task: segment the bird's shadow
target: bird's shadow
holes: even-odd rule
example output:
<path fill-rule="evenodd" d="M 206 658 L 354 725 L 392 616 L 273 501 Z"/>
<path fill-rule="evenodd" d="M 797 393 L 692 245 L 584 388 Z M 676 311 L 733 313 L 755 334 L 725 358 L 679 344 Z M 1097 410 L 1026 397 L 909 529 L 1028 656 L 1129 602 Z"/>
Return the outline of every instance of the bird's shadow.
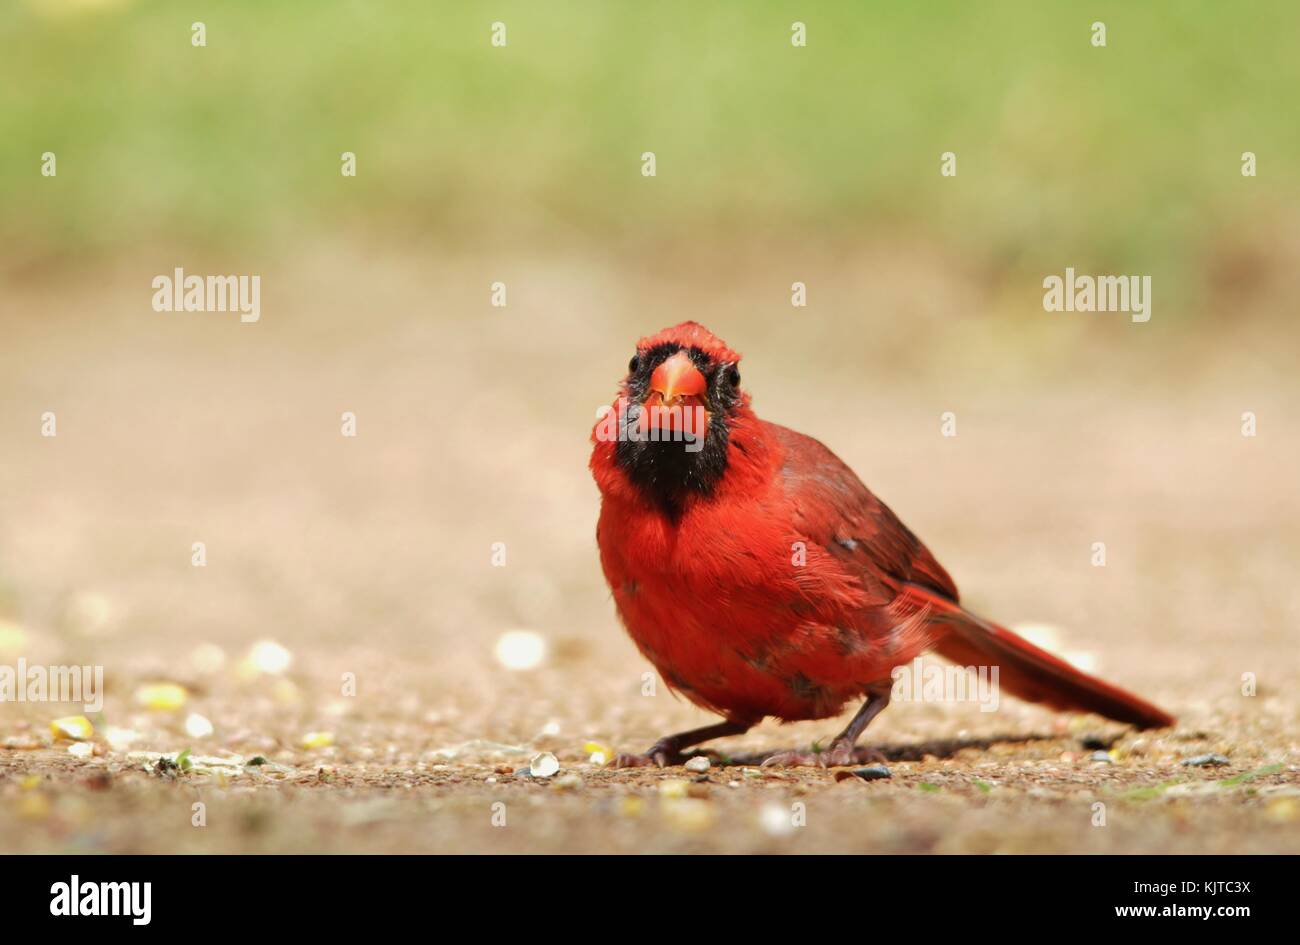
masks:
<path fill-rule="evenodd" d="M 921 761 L 928 757 L 942 759 L 951 758 L 966 749 L 986 750 L 998 744 L 1020 744 L 1045 741 L 1059 741 L 1069 736 L 1041 734 L 1018 734 L 997 734 L 985 737 L 941 739 L 909 745 L 892 745 L 858 746 L 855 755 L 855 763 L 863 763 L 883 758 L 888 761 Z M 772 756 L 783 753 L 782 749 L 732 754 L 724 754 L 712 749 L 705 749 L 686 753 L 686 757 L 701 754 L 720 766 L 755 766 Z"/>

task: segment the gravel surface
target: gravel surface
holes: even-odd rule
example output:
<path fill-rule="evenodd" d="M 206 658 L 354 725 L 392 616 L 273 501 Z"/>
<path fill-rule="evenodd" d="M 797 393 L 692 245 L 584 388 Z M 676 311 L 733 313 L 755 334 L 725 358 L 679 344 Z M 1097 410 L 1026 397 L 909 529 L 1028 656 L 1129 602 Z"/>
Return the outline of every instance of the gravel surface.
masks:
<path fill-rule="evenodd" d="M 826 286 L 823 307 L 793 316 L 753 261 L 670 258 L 638 269 L 596 257 L 512 260 L 511 308 L 493 312 L 473 274 L 490 270 L 483 260 L 429 260 L 327 247 L 266 275 L 261 323 L 151 311 L 147 275 L 172 268 L 143 250 L 139 264 L 60 283 L 28 273 L 0 288 L 21 318 L 0 350 L 0 663 L 102 665 L 107 693 L 86 740 L 55 739 L 51 722 L 84 713 L 78 705 L 0 704 L 0 848 L 7 852 L 537 852 L 1298 852 L 1300 841 L 1300 665 L 1297 644 L 1300 501 L 1295 488 L 1296 392 L 1274 334 L 1246 319 L 1223 350 L 1203 340 L 1213 325 L 1067 323 L 1002 343 L 1043 314 L 992 302 L 978 282 L 879 247 L 810 270 Z M 728 760 L 827 739 L 845 720 L 763 727 L 717 744 L 708 770 L 607 770 L 591 754 L 643 750 L 660 735 L 713 720 L 643 676 L 649 669 L 619 627 L 594 554 L 597 495 L 586 469 L 588 430 L 641 333 L 694 314 L 746 354 L 745 379 L 762 414 L 823 438 L 928 542 L 975 610 L 1032 633 L 1179 716 L 1176 729 L 1139 734 L 1096 718 L 1053 714 L 1006 698 L 995 713 L 967 704 L 895 703 L 866 733 L 891 775 L 871 780 L 815 769 L 769 770 Z M 852 315 L 855 290 L 898 303 L 916 271 L 946 273 L 889 321 Z M 559 764 L 548 778 L 521 773 L 546 752 Z M 1242 410 L 1259 414 L 1259 437 L 1240 436 Z M 956 411 L 959 436 L 939 436 L 939 415 Z M 41 412 L 57 413 L 58 437 L 39 436 Z M 341 412 L 357 414 L 358 437 L 340 436 Z M 994 315 L 954 320 L 961 301 Z M 1107 566 L 1090 563 L 1094 541 L 1107 542 Z M 193 542 L 202 541 L 208 564 L 192 567 Z"/>

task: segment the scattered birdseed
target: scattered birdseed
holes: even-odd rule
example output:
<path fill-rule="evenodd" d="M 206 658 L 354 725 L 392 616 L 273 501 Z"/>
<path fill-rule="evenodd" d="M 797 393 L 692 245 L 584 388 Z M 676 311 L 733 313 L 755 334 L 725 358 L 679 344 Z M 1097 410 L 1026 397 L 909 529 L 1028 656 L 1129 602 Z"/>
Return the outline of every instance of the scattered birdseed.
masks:
<path fill-rule="evenodd" d="M 529 630 L 511 630 L 502 634 L 498 639 L 494 648 L 494 654 L 498 662 L 507 669 L 514 671 L 527 671 L 537 668 L 546 657 L 546 641 L 539 633 Z"/>
<path fill-rule="evenodd" d="M 110 727 L 105 730 L 105 738 L 112 749 L 116 751 L 126 751 L 135 743 L 144 737 L 140 732 L 130 729 L 115 727 Z"/>
<path fill-rule="evenodd" d="M 160 682 L 141 685 L 135 690 L 134 699 L 137 705 L 150 710 L 159 711 L 175 711 L 184 706 L 188 697 L 188 693 L 185 687 L 175 683 Z"/>
<path fill-rule="evenodd" d="M 226 658 L 225 652 L 221 647 L 211 643 L 202 643 L 190 655 L 191 664 L 195 670 L 202 674 L 209 675 L 217 673 L 225 666 Z"/>
<path fill-rule="evenodd" d="M 30 820 L 43 820 L 49 815 L 51 808 L 50 800 L 43 794 L 39 793 L 30 793 L 22 796 L 18 804 L 18 813 L 20 817 Z"/>
<path fill-rule="evenodd" d="M 0 740 L 0 748 L 16 750 L 32 750 L 44 747 L 42 742 L 36 735 L 29 733 L 19 735 L 7 736 L 2 740 Z"/>
<path fill-rule="evenodd" d="M 557 773 L 561 768 L 555 755 L 549 752 L 544 752 L 533 757 L 529 765 L 528 770 L 532 777 L 548 778 Z"/>
<path fill-rule="evenodd" d="M 214 730 L 213 724 L 205 717 L 196 713 L 192 713 L 187 718 L 185 722 L 185 731 L 190 737 L 197 738 L 202 738 L 212 735 Z"/>
<path fill-rule="evenodd" d="M 287 706 L 296 705 L 302 701 L 302 695 L 297 685 L 291 679 L 283 678 L 275 681 L 270 692 L 277 703 Z"/>
<path fill-rule="evenodd" d="M 433 750 L 427 753 L 427 757 L 431 759 L 460 760 L 469 755 L 479 755 L 483 754 L 496 755 L 520 755 L 525 754 L 530 750 L 525 747 L 496 742 L 484 739 L 474 739 L 457 745 Z M 503 765 L 503 769 L 500 773 L 505 773 L 511 769 Z"/>
<path fill-rule="evenodd" d="M 21 626 L 15 623 L 0 618 L 0 653 L 17 655 L 26 648 L 26 635 Z"/>
<path fill-rule="evenodd" d="M 669 798 L 661 801 L 661 808 L 665 821 L 676 830 L 687 833 L 701 832 L 711 827 L 714 817 L 714 813 L 711 803 L 702 799 L 686 797 L 684 798 Z"/>
<path fill-rule="evenodd" d="M 51 722 L 51 733 L 56 740 L 84 740 L 90 738 L 94 733 L 93 724 L 84 716 L 70 716 L 57 719 Z"/>
<path fill-rule="evenodd" d="M 1230 764 L 1229 758 L 1217 753 L 1208 753 L 1187 758 L 1180 761 L 1180 765 L 1185 766 L 1225 766 Z"/>
<path fill-rule="evenodd" d="M 262 640 L 252 646 L 247 657 L 247 665 L 258 672 L 270 675 L 280 675 L 288 669 L 292 662 L 292 653 L 286 648 L 273 640 Z"/>
<path fill-rule="evenodd" d="M 1268 818 L 1276 822 L 1290 822 L 1300 818 L 1300 804 L 1292 797 L 1281 797 L 1271 801 L 1266 805 L 1265 812 Z"/>
<path fill-rule="evenodd" d="M 683 798 L 687 796 L 689 784 L 685 779 L 669 778 L 660 782 L 658 789 L 661 797 L 670 798 Z"/>
<path fill-rule="evenodd" d="M 774 802 L 765 805 L 759 810 L 759 823 L 762 830 L 766 833 L 773 836 L 784 836 L 793 833 L 795 827 L 792 810 L 788 807 Z"/>

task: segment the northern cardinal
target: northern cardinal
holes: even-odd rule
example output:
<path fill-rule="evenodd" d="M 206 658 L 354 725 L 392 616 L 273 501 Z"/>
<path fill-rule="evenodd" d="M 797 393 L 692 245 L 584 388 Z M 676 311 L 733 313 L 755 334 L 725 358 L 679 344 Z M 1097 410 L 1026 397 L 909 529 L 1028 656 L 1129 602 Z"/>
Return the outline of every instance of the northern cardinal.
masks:
<path fill-rule="evenodd" d="M 764 764 L 842 766 L 864 757 L 856 742 L 868 723 L 889 704 L 893 671 L 929 649 L 963 666 L 998 666 L 1001 687 L 1021 698 L 1060 710 L 1090 711 L 1143 728 L 1173 725 L 1173 717 L 1128 692 L 1082 672 L 1006 629 L 964 610 L 953 580 L 912 532 L 829 449 L 810 437 L 758 418 L 740 384 L 739 355 L 704 327 L 690 320 L 640 340 L 616 401 L 593 429 L 592 472 L 602 496 L 597 535 L 602 565 L 623 623 L 637 646 L 670 687 L 726 721 L 663 738 L 642 755 L 618 755 L 616 766 L 681 764 L 683 749 L 714 738 L 743 733 L 769 715 L 784 721 L 830 718 L 850 699 L 867 699 L 844 731 L 821 752 L 777 752 Z"/>

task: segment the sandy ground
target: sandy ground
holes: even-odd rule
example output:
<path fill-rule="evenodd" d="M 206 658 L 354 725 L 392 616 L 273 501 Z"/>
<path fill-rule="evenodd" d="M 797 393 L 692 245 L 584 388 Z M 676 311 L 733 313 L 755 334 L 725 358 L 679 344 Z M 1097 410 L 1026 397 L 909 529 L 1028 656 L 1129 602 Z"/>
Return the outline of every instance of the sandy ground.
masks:
<path fill-rule="evenodd" d="M 816 304 L 792 311 L 786 270 L 744 259 L 469 258 L 327 248 L 263 270 L 263 321 L 241 326 L 233 315 L 153 313 L 148 281 L 178 264 L 167 250 L 70 279 L 34 270 L 5 277 L 0 381 L 0 663 L 102 664 L 108 693 L 87 749 L 52 739 L 50 720 L 81 711 L 73 705 L 0 704 L 0 848 L 7 852 L 552 851 L 1298 852 L 1300 845 L 1299 499 L 1295 485 L 1297 426 L 1287 344 L 1261 321 L 1193 322 L 1167 312 L 1144 327 L 1087 315 L 1045 324 L 1036 291 L 1021 298 L 914 248 L 865 246 L 837 258 L 794 258 Z M 1180 716 L 1177 729 L 1153 734 L 1006 701 L 992 714 L 971 705 L 894 704 L 867 734 L 888 758 L 888 781 L 715 763 L 708 772 L 605 769 L 589 762 L 588 742 L 618 751 L 642 751 L 659 735 L 713 721 L 660 686 L 643 694 L 645 664 L 619 627 L 595 557 L 597 495 L 586 469 L 588 431 L 641 334 L 694 315 L 746 353 L 745 379 L 762 414 L 823 438 L 917 531 L 956 578 L 968 605 L 1005 623 L 1050 625 L 1058 645 Z M 731 754 L 804 745 L 835 733 L 844 720 L 762 727 L 715 746 Z M 543 635 L 549 655 L 535 671 L 508 671 L 493 655 L 500 634 L 518 627 Z M 139 687 L 158 680 L 184 686 L 186 704 L 168 711 L 141 705 Z M 287 667 L 249 662 L 250 647 L 269 639 L 289 651 Z M 516 773 L 545 751 L 561 764 L 549 779 Z M 249 270 L 228 261 L 180 260 L 193 272 Z M 508 281 L 508 308 L 487 305 L 493 280 Z M 157 759 L 189 748 L 190 771 L 174 771 Z M 958 437 L 939 436 L 940 413 L 957 413 Z M 212 735 L 186 734 L 190 713 L 211 721 Z M 1242 411 L 1258 414 L 1259 436 L 1240 436 Z M 358 437 L 340 436 L 341 412 L 356 412 Z M 1220 753 L 1226 765 L 1194 768 L 1181 760 Z M 56 413 L 58 436 L 40 437 L 42 412 Z M 1107 542 L 1107 567 L 1091 566 L 1092 542 Z M 206 542 L 207 567 L 190 565 L 194 541 Z M 506 566 L 491 565 L 493 542 L 505 542 Z M 1255 674 L 1256 695 L 1242 695 L 1242 674 Z"/>

